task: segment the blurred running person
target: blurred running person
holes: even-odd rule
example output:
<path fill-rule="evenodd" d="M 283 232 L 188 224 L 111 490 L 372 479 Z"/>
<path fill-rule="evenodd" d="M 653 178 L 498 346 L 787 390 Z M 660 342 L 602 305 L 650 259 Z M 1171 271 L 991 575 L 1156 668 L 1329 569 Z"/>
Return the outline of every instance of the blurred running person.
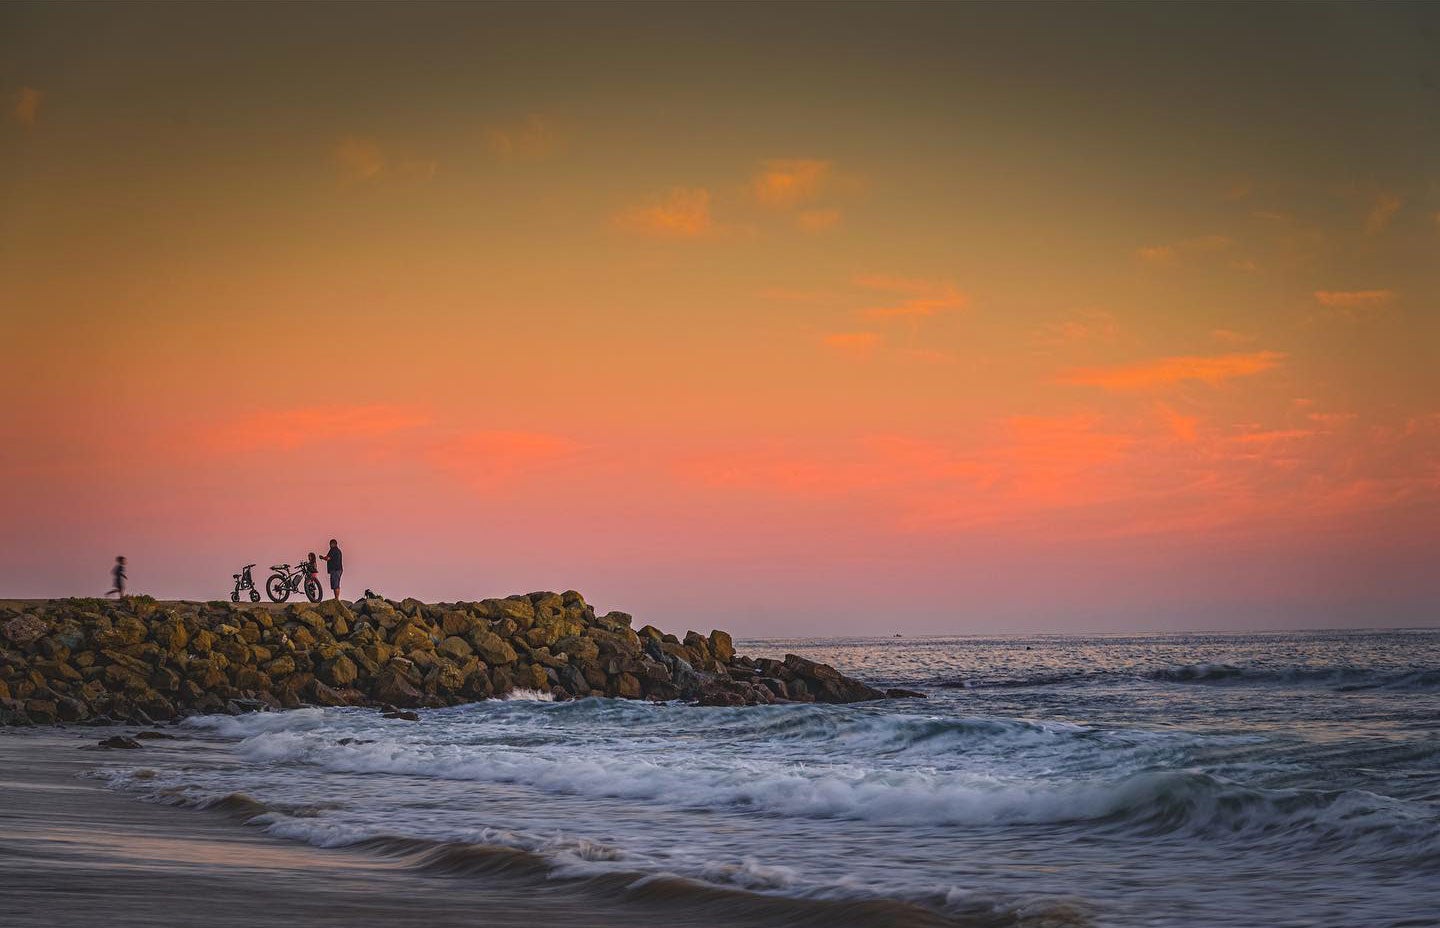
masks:
<path fill-rule="evenodd" d="M 120 598 L 125 597 L 125 583 L 127 578 L 126 571 L 126 560 L 124 556 L 117 556 L 115 565 L 112 569 L 114 587 L 106 593 L 107 598 L 110 594 L 115 594 Z"/>
<path fill-rule="evenodd" d="M 337 540 L 332 538 L 329 542 L 328 554 L 319 556 L 327 562 L 327 568 L 334 599 L 338 600 L 340 596 L 340 587 L 343 568 L 343 559 L 341 550 L 338 545 Z"/>

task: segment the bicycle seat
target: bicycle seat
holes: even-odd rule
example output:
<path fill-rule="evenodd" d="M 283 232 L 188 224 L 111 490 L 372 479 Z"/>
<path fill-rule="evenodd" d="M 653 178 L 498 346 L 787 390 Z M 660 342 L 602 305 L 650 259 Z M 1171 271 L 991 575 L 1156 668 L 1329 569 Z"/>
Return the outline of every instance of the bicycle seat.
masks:
<path fill-rule="evenodd" d="M 290 565 L 286 564 L 280 565 L 271 565 L 271 569 L 276 571 L 280 571 L 284 572 L 289 570 Z"/>

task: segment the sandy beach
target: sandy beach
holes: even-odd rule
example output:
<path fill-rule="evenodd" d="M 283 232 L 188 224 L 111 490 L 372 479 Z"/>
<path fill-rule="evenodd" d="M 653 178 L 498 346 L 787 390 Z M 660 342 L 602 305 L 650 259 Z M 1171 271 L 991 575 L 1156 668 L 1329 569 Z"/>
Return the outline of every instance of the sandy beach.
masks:
<path fill-rule="evenodd" d="M 916 925 L 925 928 L 956 923 L 916 913 L 897 920 L 893 910 L 867 905 L 826 905 L 677 886 L 672 881 L 656 881 L 647 890 L 607 892 L 602 883 L 546 879 L 519 854 L 502 859 L 480 852 L 386 848 L 322 849 L 269 836 L 243 824 L 245 809 L 198 810 L 147 803 L 107 790 L 86 771 L 185 748 L 150 741 L 142 752 L 93 749 L 99 739 L 137 729 L 84 728 L 0 732 L 0 908 L 7 928 L 63 928 L 104 923 L 115 928 L 147 928 L 157 924 L 223 926 L 475 926 L 523 928 L 534 926 L 718 926 Z"/>
<path fill-rule="evenodd" d="M 96 729 L 72 732 L 6 733 L 0 737 L 0 769 L 4 770 L 0 817 L 0 865 L 8 875 L 0 891 L 9 926 L 91 925 L 99 912 L 111 926 L 150 926 L 162 921 L 187 925 L 474 925 L 481 910 L 487 926 L 535 925 L 537 904 L 558 924 L 603 924 L 592 903 L 563 898 L 564 892 L 538 899 L 532 887 L 475 886 L 463 881 L 414 873 L 387 861 L 348 851 L 322 850 L 269 837 L 224 815 L 148 804 L 105 790 L 98 781 L 83 778 L 83 773 L 114 759 L 114 753 L 84 750 L 114 730 Z"/>

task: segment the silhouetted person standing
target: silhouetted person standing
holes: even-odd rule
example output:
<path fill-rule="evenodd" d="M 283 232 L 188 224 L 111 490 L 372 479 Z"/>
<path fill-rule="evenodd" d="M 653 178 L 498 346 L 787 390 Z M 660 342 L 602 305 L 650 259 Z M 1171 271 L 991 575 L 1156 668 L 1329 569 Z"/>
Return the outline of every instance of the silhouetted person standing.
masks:
<path fill-rule="evenodd" d="M 115 565 L 112 569 L 112 573 L 114 586 L 106 595 L 116 594 L 123 598 L 125 595 L 126 567 L 126 560 L 124 556 L 117 556 Z"/>
<path fill-rule="evenodd" d="M 334 598 L 338 600 L 340 596 L 340 587 L 343 568 L 343 559 L 341 550 L 338 546 L 337 540 L 332 538 L 329 543 L 329 549 L 327 555 L 321 555 L 321 558 L 327 561 L 327 567 L 331 586 Z"/>

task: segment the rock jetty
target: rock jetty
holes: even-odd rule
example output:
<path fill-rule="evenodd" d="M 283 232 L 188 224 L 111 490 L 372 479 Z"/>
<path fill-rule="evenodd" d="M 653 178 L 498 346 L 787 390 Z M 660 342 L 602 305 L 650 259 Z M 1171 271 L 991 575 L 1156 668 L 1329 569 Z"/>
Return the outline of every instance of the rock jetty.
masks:
<path fill-rule="evenodd" d="M 446 706 L 494 697 L 519 689 L 551 693 L 556 700 L 600 696 L 734 706 L 790 701 L 843 703 L 920 694 L 880 690 L 793 654 L 780 660 L 739 657 L 727 632 L 687 632 L 683 639 L 647 625 L 635 630 L 631 616 L 617 611 L 598 616 L 578 592 L 536 592 L 474 602 L 426 604 L 413 599 L 396 602 L 378 598 L 277 607 L 216 602 L 158 602 L 144 595 L 120 600 L 76 599 L 0 603 L 0 725 L 105 722 L 151 723 L 196 714 L 317 706 L 374 706 L 393 710 Z"/>

